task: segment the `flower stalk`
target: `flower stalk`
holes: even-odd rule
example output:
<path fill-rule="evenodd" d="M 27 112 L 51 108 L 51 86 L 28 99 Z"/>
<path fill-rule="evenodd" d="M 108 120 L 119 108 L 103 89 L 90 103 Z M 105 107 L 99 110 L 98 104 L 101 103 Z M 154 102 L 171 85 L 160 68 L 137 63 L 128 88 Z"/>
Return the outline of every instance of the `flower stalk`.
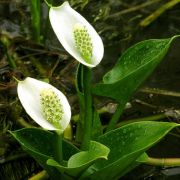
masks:
<path fill-rule="evenodd" d="M 84 131 L 81 149 L 84 150 L 88 150 L 89 148 L 91 138 L 92 126 L 93 111 L 92 108 L 92 99 L 91 86 L 92 74 L 92 70 L 89 68 L 85 66 L 83 66 L 84 78 L 83 76 L 84 93 L 84 107 L 85 105 L 84 114 Z"/>
<path fill-rule="evenodd" d="M 63 134 L 61 131 L 57 131 L 55 132 L 56 136 L 56 159 L 62 166 L 63 164 L 63 150 L 62 146 Z"/>
<path fill-rule="evenodd" d="M 92 73 L 90 68 L 97 66 L 101 61 L 103 57 L 104 52 L 104 48 L 103 43 L 99 35 L 87 20 L 72 8 L 66 0 L 61 6 L 55 7 L 51 7 L 49 13 L 50 22 L 53 29 L 58 39 L 66 51 L 74 57 L 78 61 L 83 65 L 83 98 L 80 98 L 80 102 L 82 100 L 83 107 L 80 108 L 84 110 L 81 113 L 82 119 L 78 126 L 77 131 L 77 135 L 81 133 L 80 129 L 82 124 L 83 128 L 83 136 L 81 149 L 85 150 L 89 150 L 89 143 L 91 138 L 92 122 L 92 104 L 91 83 L 91 79 Z"/>

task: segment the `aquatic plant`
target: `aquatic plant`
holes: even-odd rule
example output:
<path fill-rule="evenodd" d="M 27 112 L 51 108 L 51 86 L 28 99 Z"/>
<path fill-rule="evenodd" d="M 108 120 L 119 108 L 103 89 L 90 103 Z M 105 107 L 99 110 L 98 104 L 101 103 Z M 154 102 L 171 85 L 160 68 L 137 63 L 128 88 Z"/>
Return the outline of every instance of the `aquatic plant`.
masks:
<path fill-rule="evenodd" d="M 49 16 L 52 27 L 59 40 L 65 49 L 80 63 L 77 70 L 76 81 L 76 87 L 81 111 L 77 123 L 75 136 L 76 146 L 71 142 L 66 141 L 63 137 L 63 133 L 70 120 L 71 114 L 70 108 L 66 97 L 58 90 L 54 87 L 41 81 L 30 78 L 18 82 L 18 95 L 21 102 L 27 113 L 41 126 L 49 131 L 38 128 L 26 128 L 10 132 L 15 137 L 28 153 L 34 157 L 43 167 L 52 179 L 98 179 L 118 179 L 141 163 L 153 164 L 152 160 L 145 152 L 166 135 L 172 129 L 179 126 L 179 124 L 167 122 L 141 121 L 128 123 L 116 129 L 119 118 L 127 103 L 141 83 L 143 83 L 165 56 L 174 39 L 178 38 L 178 35 L 171 38 L 163 39 L 151 39 L 140 42 L 127 49 L 120 58 L 112 69 L 103 76 L 102 81 L 92 86 L 91 82 L 92 72 L 92 68 L 98 65 L 102 59 L 104 51 L 102 40 L 94 29 L 81 15 L 71 8 L 67 1 L 64 4 L 58 7 L 54 7 L 50 6 Z M 93 95 L 102 96 L 114 99 L 117 102 L 118 106 L 108 124 L 105 132 L 102 131 L 102 127 L 99 115 L 93 104 Z M 163 165 L 161 159 L 158 160 L 153 165 L 174 166 L 180 165 L 180 160 L 177 158 L 167 161 L 163 160 Z"/>

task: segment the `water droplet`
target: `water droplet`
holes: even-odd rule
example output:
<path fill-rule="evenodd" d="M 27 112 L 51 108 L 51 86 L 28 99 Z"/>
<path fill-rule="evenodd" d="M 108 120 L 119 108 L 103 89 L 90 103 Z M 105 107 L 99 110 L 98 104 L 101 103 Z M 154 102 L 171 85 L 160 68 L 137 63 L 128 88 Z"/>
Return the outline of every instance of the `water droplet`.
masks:
<path fill-rule="evenodd" d="M 156 52 L 153 50 L 151 50 L 150 53 L 152 53 L 152 54 Z"/>
<path fill-rule="evenodd" d="M 126 129 L 123 129 L 123 133 L 125 134 L 126 133 Z"/>
<path fill-rule="evenodd" d="M 141 127 L 141 125 L 139 123 L 137 127 L 140 129 Z"/>
<path fill-rule="evenodd" d="M 117 137 L 117 138 L 118 143 L 121 139 L 120 137 Z"/>
<path fill-rule="evenodd" d="M 133 133 L 130 133 L 129 136 L 132 137 L 133 135 Z"/>
<path fill-rule="evenodd" d="M 122 141 L 122 145 L 124 146 L 125 145 L 125 141 Z"/>

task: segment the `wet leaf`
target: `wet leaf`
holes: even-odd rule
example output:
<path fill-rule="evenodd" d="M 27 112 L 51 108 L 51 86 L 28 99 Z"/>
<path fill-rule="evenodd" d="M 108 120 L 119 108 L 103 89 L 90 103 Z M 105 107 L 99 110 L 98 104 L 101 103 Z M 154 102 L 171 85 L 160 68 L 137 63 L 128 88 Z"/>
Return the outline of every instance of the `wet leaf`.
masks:
<path fill-rule="evenodd" d="M 103 78 L 103 82 L 96 85 L 93 89 L 94 94 L 109 97 L 115 99 L 120 102 L 123 103 L 127 102 L 133 93 L 138 87 L 152 72 L 155 68 L 160 62 L 166 54 L 173 40 L 179 36 L 174 36 L 174 37 L 167 39 L 152 39 L 143 41 L 136 44 L 128 49 L 121 57 L 111 71 L 108 72 Z"/>
<path fill-rule="evenodd" d="M 46 162 L 47 160 L 56 156 L 56 137 L 54 133 L 44 130 L 36 128 L 25 128 L 16 131 L 12 131 L 10 132 L 13 136 L 32 157 L 47 171 L 49 175 L 56 179 L 57 178 L 58 178 L 60 174 L 59 173 L 55 168 L 47 165 Z M 71 144 L 65 141 L 63 141 L 63 154 L 64 160 L 68 160 L 72 155 L 78 152 L 78 149 Z"/>
<path fill-rule="evenodd" d="M 91 179 L 96 179 L 98 176 L 98 179 L 117 179 L 122 176 L 129 171 L 134 167 L 138 165 L 136 159 L 148 149 L 155 144 L 167 134 L 170 130 L 179 124 L 164 122 L 157 122 L 145 121 L 143 122 L 137 122 L 126 125 L 119 128 L 103 135 L 99 137 L 99 142 L 110 148 L 110 152 L 107 161 L 101 161 L 97 162 L 92 166 L 83 174 L 82 178 L 87 177 L 87 176 Z"/>
<path fill-rule="evenodd" d="M 53 159 L 49 159 L 46 164 L 56 167 L 63 175 L 64 173 L 73 177 L 76 178 L 85 170 L 95 162 L 100 159 L 107 159 L 107 157 L 109 153 L 109 148 L 108 148 L 102 144 L 99 143 L 94 141 L 91 141 L 90 147 L 89 151 L 83 151 L 75 154 L 68 160 L 67 167 L 63 166 L 59 164 L 54 160 Z"/>

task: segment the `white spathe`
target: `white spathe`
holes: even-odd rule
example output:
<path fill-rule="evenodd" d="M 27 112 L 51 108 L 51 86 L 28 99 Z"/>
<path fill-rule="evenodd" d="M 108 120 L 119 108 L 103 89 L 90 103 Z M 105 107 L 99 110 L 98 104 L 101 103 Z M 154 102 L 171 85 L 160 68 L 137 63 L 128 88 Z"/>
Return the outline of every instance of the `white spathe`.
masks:
<path fill-rule="evenodd" d="M 52 27 L 57 37 L 62 45 L 65 49 L 70 54 L 77 60 L 81 63 L 85 65 L 90 67 L 94 67 L 98 65 L 102 59 L 104 54 L 104 48 L 103 43 L 100 37 L 93 27 L 89 24 L 86 19 L 73 9 L 70 6 L 68 2 L 64 2 L 61 6 L 57 7 L 51 7 L 49 12 L 49 16 Z M 86 28 L 91 39 L 93 48 L 92 55 L 91 64 L 87 63 L 83 58 L 78 50 L 77 50 L 74 37 L 74 27 L 78 24 L 80 24 Z"/>
<path fill-rule="evenodd" d="M 52 130 L 59 130 L 63 132 L 65 130 L 69 123 L 71 118 L 71 109 L 67 99 L 63 93 L 56 88 L 49 84 L 35 79 L 33 78 L 28 77 L 23 81 L 19 81 L 17 90 L 18 92 L 18 96 L 22 105 L 29 116 L 38 124 L 45 129 Z M 62 103 L 63 112 L 64 112 L 60 121 L 59 120 L 61 129 L 58 129 L 51 124 L 44 118 L 41 103 L 40 98 L 40 94 L 43 89 L 52 89 L 58 97 L 60 100 L 61 105 Z"/>

